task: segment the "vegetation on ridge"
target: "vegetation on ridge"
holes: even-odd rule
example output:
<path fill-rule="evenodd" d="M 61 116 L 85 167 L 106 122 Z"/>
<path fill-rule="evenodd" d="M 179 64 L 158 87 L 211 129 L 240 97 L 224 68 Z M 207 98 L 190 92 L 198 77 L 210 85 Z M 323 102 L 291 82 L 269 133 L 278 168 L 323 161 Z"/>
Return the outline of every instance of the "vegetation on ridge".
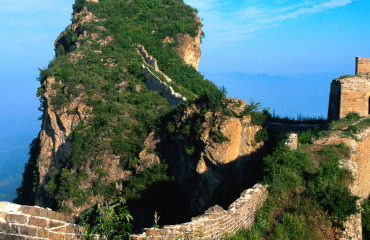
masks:
<path fill-rule="evenodd" d="M 309 145 L 302 145 L 301 149 L 296 150 L 292 150 L 281 144 L 271 155 L 264 158 L 264 162 L 266 166 L 265 171 L 264 184 L 269 184 L 269 197 L 261 209 L 257 211 L 254 224 L 250 230 L 241 231 L 226 239 L 322 239 L 327 238 L 327 234 L 331 234 L 332 227 L 343 228 L 343 224 L 351 215 L 359 212 L 356 203 L 359 197 L 351 195 L 348 186 L 353 180 L 351 173 L 346 168 L 340 168 L 339 160 L 349 157 L 349 148 L 342 144 L 323 147 L 316 149 Z"/>
<path fill-rule="evenodd" d="M 63 109 L 77 97 L 93 109 L 88 120 L 79 124 L 69 137 L 72 141 L 71 157 L 61 164 L 61 171 L 56 171 L 45 187 L 55 198 L 53 208 L 57 209 L 61 207 L 63 201 L 73 200 L 73 207 L 81 207 L 90 196 L 102 196 L 108 200 L 120 194 L 116 187 L 116 183 L 107 181 L 107 173 L 104 169 L 104 158 L 113 154 L 121 157 L 120 162 L 122 167 L 135 173 L 139 163 L 138 155 L 143 149 L 145 138 L 155 129 L 161 126 L 160 118 L 169 113 L 172 108 L 160 93 L 149 91 L 145 83 L 145 78 L 140 66 L 143 62 L 136 50 L 137 43 L 144 45 L 149 53 L 157 58 L 160 70 L 170 77 L 177 86 L 198 95 L 205 94 L 211 98 L 219 93 L 218 87 L 206 79 L 192 67 L 184 63 L 173 48 L 178 44 L 177 37 L 178 33 L 196 36 L 200 25 L 195 19 L 194 13 L 196 10 L 186 5 L 180 0 L 122 0 L 116 1 L 100 0 L 98 4 L 81 0 L 77 0 L 73 7 L 75 11 L 82 11 L 76 18 L 81 22 L 87 15 L 86 10 L 92 13 L 98 21 L 86 21 L 74 31 L 68 26 L 57 41 L 56 58 L 51 61 L 48 68 L 40 71 L 40 87 L 38 91 L 42 104 L 41 111 L 45 105 L 46 78 L 55 76 L 55 83 L 51 85 L 55 92 L 50 98 L 51 107 L 60 114 L 73 114 L 77 109 Z M 18 196 L 15 201 L 21 203 L 30 197 L 28 189 L 34 189 L 38 186 L 32 186 L 37 180 L 28 181 L 24 180 L 22 185 L 18 190 Z M 92 186 L 85 189 L 81 189 L 81 183 L 90 176 L 84 168 L 88 167 L 97 174 Z M 37 169 L 38 154 L 32 154 L 27 168 Z M 164 44 L 163 39 L 168 37 L 174 42 Z M 109 44 L 100 44 L 107 38 L 112 39 Z M 65 206 L 62 211 L 70 211 Z M 97 33 L 94 37 L 90 33 Z"/>

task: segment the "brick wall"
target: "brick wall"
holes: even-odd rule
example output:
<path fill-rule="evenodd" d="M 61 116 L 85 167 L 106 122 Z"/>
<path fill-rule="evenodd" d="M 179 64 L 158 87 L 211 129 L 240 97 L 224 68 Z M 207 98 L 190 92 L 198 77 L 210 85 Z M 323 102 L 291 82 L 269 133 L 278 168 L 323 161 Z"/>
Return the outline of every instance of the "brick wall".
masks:
<path fill-rule="evenodd" d="M 66 215 L 52 211 L 49 209 L 33 206 L 23 206 L 7 202 L 0 202 L 0 239 L 17 239 L 22 240 L 41 239 L 62 240 L 77 239 L 75 232 L 76 230 L 76 225 L 71 224 Z"/>
<path fill-rule="evenodd" d="M 355 74 L 358 75 L 370 73 L 370 58 L 366 58 L 356 57 L 356 69 Z"/>
<path fill-rule="evenodd" d="M 331 82 L 331 89 L 329 102 L 328 119 L 330 121 L 334 120 L 338 120 L 344 117 L 351 112 L 356 112 L 365 117 L 370 117 L 369 113 L 370 81 L 370 76 L 368 75 L 366 76 L 358 77 L 354 77 L 335 79 Z"/>
<path fill-rule="evenodd" d="M 187 223 L 175 225 L 165 226 L 161 229 L 152 228 L 146 229 L 144 233 L 139 235 L 132 235 L 131 240 L 158 239 L 181 239 L 185 238 L 190 239 L 201 239 L 208 238 L 219 239 L 226 233 L 233 233 L 243 228 L 249 228 L 253 223 L 255 214 L 259 206 L 263 204 L 268 195 L 267 189 L 260 184 L 256 184 L 253 188 L 244 191 L 238 199 L 229 206 L 228 210 L 225 210 L 221 207 L 217 205 L 210 208 L 202 215 L 192 218 L 192 221 Z"/>

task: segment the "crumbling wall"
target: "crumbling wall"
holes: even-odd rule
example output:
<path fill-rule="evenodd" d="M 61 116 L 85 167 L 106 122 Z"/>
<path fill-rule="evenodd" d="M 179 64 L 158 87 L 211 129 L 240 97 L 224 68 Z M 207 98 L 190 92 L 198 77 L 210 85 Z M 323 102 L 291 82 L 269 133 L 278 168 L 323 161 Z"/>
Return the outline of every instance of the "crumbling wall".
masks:
<path fill-rule="evenodd" d="M 351 156 L 351 160 L 357 164 L 358 168 L 358 186 L 357 190 L 356 195 L 364 199 L 369 198 L 370 194 L 370 147 L 369 149 L 370 143 L 370 129 L 366 129 L 355 136 L 360 141 L 351 140 L 349 144 L 351 147 L 352 152 Z"/>
<path fill-rule="evenodd" d="M 293 134 L 290 134 L 286 142 L 285 141 L 285 145 L 289 147 L 290 149 L 295 150 L 298 148 L 298 135 L 295 133 L 291 133 Z"/>
<path fill-rule="evenodd" d="M 225 210 L 221 207 L 217 205 L 210 208 L 202 215 L 192 218 L 191 222 L 175 225 L 165 226 L 161 229 L 154 228 L 146 229 L 144 233 L 139 235 L 132 235 L 131 240 L 158 239 L 205 239 L 210 238 L 215 239 L 219 239 L 226 233 L 233 233 L 243 228 L 250 228 L 254 221 L 255 214 L 258 209 L 264 202 L 267 198 L 268 194 L 267 189 L 260 184 L 256 184 L 253 188 L 244 191 L 238 199 L 229 206 L 228 210 Z"/>
<path fill-rule="evenodd" d="M 74 225 L 69 221 L 68 216 L 61 213 L 58 213 L 50 210 L 35 206 L 23 206 L 7 202 L 0 202 L 0 239 L 23 239 L 27 240 L 36 239 L 64 240 L 71 239 L 77 239 L 76 230 L 77 230 L 76 225 Z"/>
<path fill-rule="evenodd" d="M 370 58 L 366 58 L 356 57 L 356 70 L 355 74 L 358 75 L 370 73 Z"/>
<path fill-rule="evenodd" d="M 336 239 L 347 240 L 362 240 L 362 221 L 361 212 L 358 213 L 353 215 L 349 217 L 347 221 L 344 224 L 344 230 L 338 229 L 335 230 L 335 237 Z M 350 191 L 355 196 L 358 191 L 359 187 L 358 176 L 358 172 L 359 168 L 357 163 L 351 160 L 344 160 L 340 161 L 340 167 L 345 168 L 346 168 L 352 173 L 354 180 L 350 186 L 349 187 Z M 360 201 L 362 200 L 358 200 L 357 204 L 360 209 Z"/>

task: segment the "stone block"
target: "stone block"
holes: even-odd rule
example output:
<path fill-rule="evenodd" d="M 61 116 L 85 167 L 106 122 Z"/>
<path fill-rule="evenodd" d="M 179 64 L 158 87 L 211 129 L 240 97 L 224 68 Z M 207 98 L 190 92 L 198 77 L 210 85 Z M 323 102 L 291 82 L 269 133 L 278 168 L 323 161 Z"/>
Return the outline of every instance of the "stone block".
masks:
<path fill-rule="evenodd" d="M 14 236 L 0 233 L 0 240 L 26 240 L 31 239 L 25 236 Z"/>
<path fill-rule="evenodd" d="M 72 225 L 68 225 L 66 228 L 66 233 L 75 233 L 77 229 Z"/>
<path fill-rule="evenodd" d="M 53 228 L 51 231 L 59 233 L 65 233 L 67 228 L 64 226 L 63 227 Z"/>
<path fill-rule="evenodd" d="M 52 219 L 59 221 L 64 221 L 64 223 L 67 219 L 67 216 L 62 213 L 55 212 L 53 211 L 49 211 L 49 218 Z"/>
<path fill-rule="evenodd" d="M 19 233 L 22 235 L 33 236 L 37 236 L 37 229 L 36 227 L 24 226 L 19 226 Z"/>
<path fill-rule="evenodd" d="M 17 234 L 19 233 L 18 228 L 17 226 L 6 223 L 0 223 L 0 232 L 7 234 Z"/>
<path fill-rule="evenodd" d="M 46 238 L 50 237 L 49 236 L 49 231 L 48 229 L 38 228 L 37 235 L 37 237 Z"/>
<path fill-rule="evenodd" d="M 45 228 L 47 227 L 47 220 L 45 219 L 35 217 L 31 216 L 28 223 L 29 226 L 35 226 Z"/>
<path fill-rule="evenodd" d="M 49 227 L 49 229 L 55 228 L 67 225 L 65 223 L 52 220 L 50 220 Z"/>
<path fill-rule="evenodd" d="M 65 234 L 57 233 L 49 232 L 49 239 L 52 240 L 64 240 L 65 238 Z"/>
<path fill-rule="evenodd" d="M 6 220 L 8 223 L 25 224 L 27 223 L 27 216 L 16 214 L 8 214 L 6 218 Z"/>
<path fill-rule="evenodd" d="M 25 206 L 21 206 L 18 210 L 24 214 L 28 214 L 29 215 L 43 217 L 48 218 L 49 216 L 49 211 L 45 209 L 37 207 Z"/>

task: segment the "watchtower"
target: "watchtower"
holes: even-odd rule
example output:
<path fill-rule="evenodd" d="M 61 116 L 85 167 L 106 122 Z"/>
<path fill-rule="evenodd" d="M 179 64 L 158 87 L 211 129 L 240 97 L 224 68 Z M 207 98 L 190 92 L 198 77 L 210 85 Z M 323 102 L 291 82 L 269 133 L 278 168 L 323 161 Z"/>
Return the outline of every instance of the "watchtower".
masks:
<path fill-rule="evenodd" d="M 360 115 L 366 117 L 370 117 L 370 74 L 366 74 L 370 72 L 370 58 L 366 58 L 356 57 L 356 76 L 345 76 L 332 80 L 330 88 L 329 104 L 328 115 L 328 121 L 338 120 L 344 117 L 351 112 L 356 112 Z"/>
<path fill-rule="evenodd" d="M 360 75 L 370 73 L 370 58 L 366 58 L 356 57 L 356 68 L 355 73 L 356 75 Z"/>

